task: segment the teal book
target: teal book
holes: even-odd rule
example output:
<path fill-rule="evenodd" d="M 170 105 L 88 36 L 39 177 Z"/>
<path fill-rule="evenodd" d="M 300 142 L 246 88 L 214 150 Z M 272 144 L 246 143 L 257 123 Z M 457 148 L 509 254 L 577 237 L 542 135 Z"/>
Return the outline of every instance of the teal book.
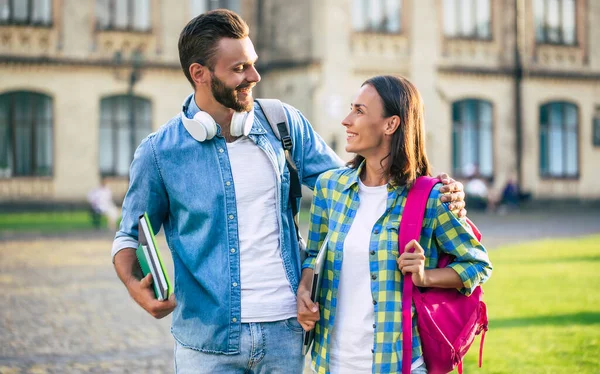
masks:
<path fill-rule="evenodd" d="M 146 212 L 139 217 L 138 236 L 138 248 L 135 252 L 142 271 L 145 277 L 148 273 L 152 273 L 153 284 L 155 295 L 158 300 L 166 300 L 171 295 L 173 291 L 171 283 L 155 239 L 155 235 Z"/>

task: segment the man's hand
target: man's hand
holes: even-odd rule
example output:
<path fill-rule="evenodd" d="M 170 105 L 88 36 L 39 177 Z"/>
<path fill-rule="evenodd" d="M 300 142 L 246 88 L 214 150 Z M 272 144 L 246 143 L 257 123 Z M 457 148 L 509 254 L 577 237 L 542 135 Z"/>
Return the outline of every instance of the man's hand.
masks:
<path fill-rule="evenodd" d="M 299 285 L 297 293 L 297 310 L 298 314 L 297 319 L 305 331 L 309 331 L 313 329 L 316 323 L 320 318 L 318 303 L 313 303 L 310 297 L 310 292 L 307 286 L 312 276 L 313 271 L 310 269 L 304 269 L 302 275 L 302 279 Z"/>
<path fill-rule="evenodd" d="M 440 189 L 440 191 L 442 194 L 441 198 L 440 198 L 442 202 L 450 202 L 449 209 L 456 214 L 460 218 L 464 218 L 467 214 L 465 207 L 465 201 L 464 203 L 465 196 L 463 184 L 451 178 L 445 173 L 441 173 L 436 177 L 441 181 L 443 185 Z"/>
<path fill-rule="evenodd" d="M 165 317 L 173 311 L 176 305 L 175 295 L 171 295 L 168 300 L 162 301 L 156 300 L 152 284 L 152 277 L 150 273 L 139 281 L 138 277 L 141 273 L 134 248 L 126 248 L 117 253 L 114 259 L 114 264 L 117 274 L 126 287 L 130 295 L 136 302 L 140 306 L 155 318 L 159 319 Z"/>
<path fill-rule="evenodd" d="M 126 286 L 131 297 L 144 309 L 156 319 L 160 319 L 170 314 L 174 309 L 176 305 L 175 295 L 173 293 L 167 300 L 161 301 L 156 299 L 152 284 L 153 282 L 152 276 L 150 273 L 140 281 L 132 277 Z"/>

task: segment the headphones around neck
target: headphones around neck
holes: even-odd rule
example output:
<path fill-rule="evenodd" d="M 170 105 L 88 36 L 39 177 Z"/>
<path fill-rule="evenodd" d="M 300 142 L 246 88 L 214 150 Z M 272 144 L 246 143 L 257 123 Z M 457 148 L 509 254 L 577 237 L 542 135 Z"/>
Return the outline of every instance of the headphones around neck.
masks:
<path fill-rule="evenodd" d="M 186 118 L 185 110 L 181 112 L 181 118 L 185 128 L 192 137 L 198 141 L 201 142 L 212 139 L 217 133 L 217 125 L 215 120 L 207 113 L 201 110 L 195 114 L 193 119 Z M 254 109 L 248 112 L 234 112 L 231 120 L 230 129 L 231 136 L 246 136 L 249 134 L 253 124 L 254 118 Z"/>

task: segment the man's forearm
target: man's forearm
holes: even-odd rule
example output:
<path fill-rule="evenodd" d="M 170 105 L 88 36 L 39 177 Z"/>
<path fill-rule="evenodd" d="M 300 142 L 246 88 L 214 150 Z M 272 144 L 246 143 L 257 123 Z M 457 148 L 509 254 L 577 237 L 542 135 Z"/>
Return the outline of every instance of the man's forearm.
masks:
<path fill-rule="evenodd" d="M 134 279 L 141 279 L 143 275 L 140 268 L 134 248 L 126 248 L 121 250 L 115 255 L 114 262 L 114 266 L 117 274 L 121 281 L 127 286 L 130 281 Z"/>
<path fill-rule="evenodd" d="M 156 300 L 152 284 L 152 282 L 149 277 L 143 278 L 134 248 L 126 248 L 118 251 L 114 258 L 114 265 L 118 276 L 125 285 L 130 295 L 134 301 L 155 318 L 163 318 L 172 312 L 176 306 L 176 301 L 174 295 L 163 301 Z"/>

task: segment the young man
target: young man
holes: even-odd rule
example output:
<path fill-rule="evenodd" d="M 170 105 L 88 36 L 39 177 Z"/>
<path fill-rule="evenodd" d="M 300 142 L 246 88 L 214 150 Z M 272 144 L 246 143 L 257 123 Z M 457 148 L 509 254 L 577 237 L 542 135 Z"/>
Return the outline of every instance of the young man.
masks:
<path fill-rule="evenodd" d="M 254 104 L 252 89 L 261 79 L 254 65 L 258 57 L 248 35 L 248 25 L 236 14 L 226 10 L 215 10 L 196 17 L 182 31 L 179 42 L 180 61 L 184 72 L 195 92 L 185 100 L 182 112 L 144 140 L 136 151 L 130 172 L 130 185 L 123 204 L 123 219 L 113 245 L 113 258 L 116 271 L 134 300 L 154 317 L 161 318 L 173 312 L 172 332 L 176 341 L 175 364 L 177 373 L 259 372 L 278 373 L 302 373 L 304 359 L 301 354 L 302 330 L 296 319 L 296 293 L 300 275 L 299 249 L 289 201 L 290 180 L 281 143 L 273 133 L 260 106 Z M 137 245 L 137 219 L 145 210 L 155 230 L 163 227 L 172 254 L 175 271 L 175 297 L 161 303 L 154 298 L 150 276 L 139 280 L 139 271 L 134 249 Z M 284 105 L 293 141 L 293 155 L 302 183 L 312 188 L 318 175 L 327 170 L 341 166 L 342 162 L 313 129 L 304 116 L 292 106 Z M 462 187 L 459 183 L 452 183 L 444 188 L 457 193 L 445 197 L 459 208 L 464 207 Z M 247 115 L 240 130 L 235 118 Z"/>

